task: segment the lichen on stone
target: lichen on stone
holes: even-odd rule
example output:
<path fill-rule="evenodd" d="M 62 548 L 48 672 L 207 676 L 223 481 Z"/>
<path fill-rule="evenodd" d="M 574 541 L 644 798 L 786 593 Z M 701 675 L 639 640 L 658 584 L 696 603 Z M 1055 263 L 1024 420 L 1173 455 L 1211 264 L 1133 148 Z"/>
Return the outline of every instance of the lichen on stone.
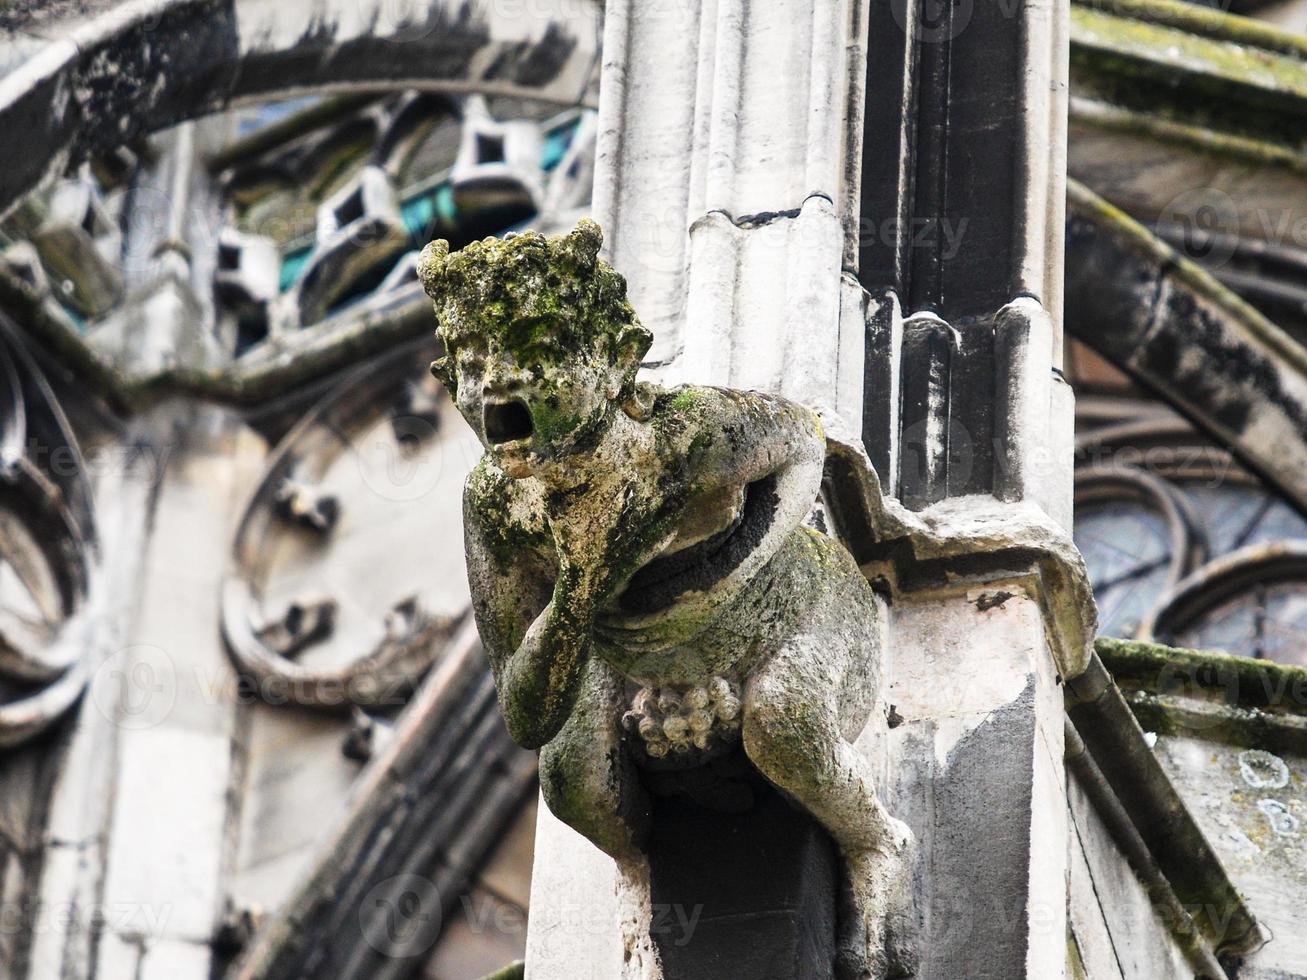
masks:
<path fill-rule="evenodd" d="M 433 367 L 487 451 L 465 485 L 466 550 L 473 605 L 510 735 L 525 747 L 540 748 L 541 788 L 551 811 L 620 862 L 636 861 L 651 812 L 635 768 L 690 770 L 742 747 L 752 765 L 824 823 L 848 858 L 856 928 L 869 937 L 866 964 L 886 958 L 886 919 L 905 922 L 911 835 L 878 804 L 870 763 L 844 744 L 845 734 L 864 729 L 880 682 L 879 604 L 853 558 L 837 542 L 802 524 L 818 495 L 825 463 L 824 436 L 814 411 L 770 394 L 691 385 L 668 391 L 634 380 L 650 338 L 627 301 L 623 278 L 599 259 L 600 229 L 585 220 L 568 236 L 550 239 L 532 233 L 476 243 L 453 255 L 442 241 L 424 250 L 418 273 L 434 303 L 446 355 Z"/>
<path fill-rule="evenodd" d="M 469 338 L 495 338 L 507 349 L 519 354 L 533 352 L 559 361 L 602 340 L 614 347 L 625 334 L 643 340 L 646 350 L 652 336 L 640 325 L 626 295 L 626 281 L 606 264 L 596 260 L 603 236 L 595 222 L 583 218 L 571 234 L 551 239 L 532 231 L 500 238 L 489 237 L 451 254 L 445 240 L 436 240 L 424 247 L 416 269 L 424 288 L 435 304 L 438 322 L 437 333 L 446 346 L 446 357 L 433 366 L 438 378 L 454 389 L 450 354 Z"/>

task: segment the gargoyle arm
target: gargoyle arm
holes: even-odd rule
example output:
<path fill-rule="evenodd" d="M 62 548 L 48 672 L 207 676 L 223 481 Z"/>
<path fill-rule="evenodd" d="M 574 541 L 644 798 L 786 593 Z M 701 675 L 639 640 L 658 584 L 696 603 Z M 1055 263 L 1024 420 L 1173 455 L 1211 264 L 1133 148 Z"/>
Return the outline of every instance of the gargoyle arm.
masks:
<path fill-rule="evenodd" d="M 758 392 L 716 388 L 687 389 L 698 394 L 702 425 L 713 435 L 700 468 L 701 482 L 709 486 L 747 486 L 769 477 L 774 478 L 777 508 L 767 532 L 754 549 L 753 560 L 764 561 L 776 551 L 785 536 L 806 517 L 820 490 L 825 459 L 825 441 L 817 413 L 791 400 Z"/>
<path fill-rule="evenodd" d="M 474 615 L 494 674 L 501 709 L 511 736 L 519 744 L 532 749 L 551 741 L 570 714 L 589 653 L 594 613 L 574 570 L 558 570 L 534 521 L 516 521 L 505 499 L 511 495 L 511 483 L 506 478 L 494 479 L 481 471 L 469 478 L 464 497 L 465 548 Z M 499 493 L 487 493 L 488 483 Z"/>

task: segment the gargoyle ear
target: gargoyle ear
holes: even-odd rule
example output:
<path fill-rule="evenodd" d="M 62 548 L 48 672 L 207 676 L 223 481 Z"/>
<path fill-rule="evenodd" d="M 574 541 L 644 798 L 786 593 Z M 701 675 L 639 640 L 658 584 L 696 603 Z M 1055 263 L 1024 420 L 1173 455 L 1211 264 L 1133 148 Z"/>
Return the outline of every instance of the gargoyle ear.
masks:
<path fill-rule="evenodd" d="M 438 283 L 443 273 L 449 253 L 449 243 L 442 239 L 437 239 L 425 246 L 420 255 L 417 264 L 417 274 L 427 294 L 434 299 Z"/>
<path fill-rule="evenodd" d="M 576 226 L 562 241 L 565 250 L 571 255 L 578 266 L 585 269 L 593 268 L 599 251 L 603 242 L 603 235 L 600 226 L 590 218 L 581 218 Z"/>
<path fill-rule="evenodd" d="M 653 337 L 650 331 L 637 322 L 633 322 L 623 327 L 616 341 L 616 359 L 620 362 L 638 365 L 642 362 L 652 343 Z"/>
<path fill-rule="evenodd" d="M 431 374 L 445 388 L 452 398 L 456 396 L 456 381 L 451 358 L 447 354 L 432 361 L 430 365 Z"/>

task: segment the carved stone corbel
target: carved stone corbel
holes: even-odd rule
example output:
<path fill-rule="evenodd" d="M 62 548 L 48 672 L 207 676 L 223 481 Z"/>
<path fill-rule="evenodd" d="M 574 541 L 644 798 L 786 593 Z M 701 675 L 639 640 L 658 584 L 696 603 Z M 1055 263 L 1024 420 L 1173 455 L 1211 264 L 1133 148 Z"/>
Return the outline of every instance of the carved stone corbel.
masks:
<path fill-rule="evenodd" d="M 855 748 L 881 695 L 883 610 L 858 565 L 838 541 L 804 524 L 820 489 L 826 453 L 822 425 L 814 412 L 794 402 L 754 391 L 686 385 L 668 389 L 636 383 L 635 375 L 652 339 L 625 298 L 625 280 L 597 257 L 602 234 L 585 219 L 569 235 L 548 239 L 535 232 L 472 244 L 452 256 L 443 240 L 424 249 L 418 272 L 435 305 L 445 355 L 432 366 L 487 452 L 464 486 L 464 516 L 471 599 L 510 735 L 526 748 L 539 748 L 542 792 L 553 813 L 614 860 L 633 910 L 622 924 L 627 977 L 661 977 L 649 917 L 639 911 L 651 888 L 650 840 L 657 836 L 655 795 L 677 795 L 749 806 L 749 779 L 774 786 L 825 829 L 839 850 L 846 897 L 832 956 L 841 978 L 906 976 L 915 958 L 912 833 L 884 808 L 872 760 Z"/>
<path fill-rule="evenodd" d="M 924 511 L 913 511 L 882 491 L 879 478 L 860 440 L 835 413 L 822 414 L 827 443 L 824 500 L 837 534 L 857 559 L 868 579 L 886 589 L 893 596 L 905 596 L 917 591 L 962 587 L 968 582 L 1007 576 L 1030 577 L 1031 595 L 1038 598 L 1046 618 L 1053 656 L 1061 677 L 1068 680 L 1084 673 L 1092 653 L 1097 620 L 1092 590 L 1083 560 L 1068 531 L 1033 501 L 1006 502 L 982 495 L 946 499 Z"/>

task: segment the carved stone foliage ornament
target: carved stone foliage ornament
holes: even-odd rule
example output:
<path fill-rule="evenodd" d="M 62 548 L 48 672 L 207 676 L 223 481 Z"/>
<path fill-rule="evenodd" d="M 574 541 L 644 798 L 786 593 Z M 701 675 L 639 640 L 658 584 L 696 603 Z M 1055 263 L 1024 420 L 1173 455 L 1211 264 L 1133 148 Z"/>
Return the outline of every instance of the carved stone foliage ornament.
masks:
<path fill-rule="evenodd" d="M 910 833 L 879 802 L 869 761 L 849 744 L 864 728 L 881 682 L 877 603 L 856 562 L 840 544 L 803 523 L 821 487 L 826 451 L 817 414 L 793 402 L 755 392 L 692 386 L 664 390 L 634 380 L 652 338 L 628 304 L 624 279 L 599 259 L 600 227 L 585 219 L 568 236 L 548 239 L 534 233 L 474 243 L 451 255 L 444 240 L 425 248 L 417 271 L 435 307 L 445 355 L 432 366 L 487 451 L 465 484 L 464 511 L 468 570 L 476 621 L 489 654 L 508 730 L 521 745 L 539 748 L 542 791 L 552 811 L 617 861 L 624 874 L 639 880 L 649 872 L 643 848 L 650 826 L 649 771 L 710 774 L 717 762 L 736 752 L 825 826 L 844 854 L 853 903 L 841 925 L 840 966 L 844 977 L 884 976 L 904 971 L 911 960 Z"/>
<path fill-rule="evenodd" d="M 362 369 L 308 412 L 275 449 L 239 524 L 223 589 L 223 632 L 247 693 L 271 704 L 289 703 L 340 711 L 356 708 L 385 711 L 397 709 L 442 650 L 466 609 L 456 528 L 460 482 L 475 457 L 475 445 L 446 396 L 429 376 L 413 375 L 414 343 Z M 425 570 L 424 589 L 413 590 L 417 568 Z"/>

